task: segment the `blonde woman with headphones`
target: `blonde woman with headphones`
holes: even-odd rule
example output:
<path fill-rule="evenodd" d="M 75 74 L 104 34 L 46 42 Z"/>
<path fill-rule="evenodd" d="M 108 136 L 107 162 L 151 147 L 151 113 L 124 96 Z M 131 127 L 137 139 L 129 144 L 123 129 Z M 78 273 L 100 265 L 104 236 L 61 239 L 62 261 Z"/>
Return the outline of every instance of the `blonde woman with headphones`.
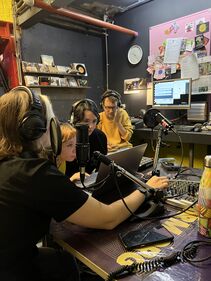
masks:
<path fill-rule="evenodd" d="M 0 223 L 1 227 L 0 236 L 0 281 L 39 281 L 79 281 L 80 278 L 75 260 L 70 254 L 62 250 L 50 248 L 37 248 L 38 241 L 49 232 L 50 223 L 53 218 L 56 222 L 67 221 L 85 227 L 101 229 L 112 229 L 129 217 L 131 215 L 121 200 L 116 201 L 108 205 L 101 203 L 76 186 L 70 179 L 58 170 L 55 163 L 50 160 L 61 153 L 61 137 L 60 126 L 56 121 L 51 104 L 46 95 L 37 95 L 27 88 L 21 86 L 0 97 Z M 125 202 L 133 213 L 144 202 L 145 196 L 141 191 L 135 190 L 125 198 Z M 149 180 L 148 184 L 155 188 L 164 188 L 168 182 L 164 177 L 155 177 Z"/>

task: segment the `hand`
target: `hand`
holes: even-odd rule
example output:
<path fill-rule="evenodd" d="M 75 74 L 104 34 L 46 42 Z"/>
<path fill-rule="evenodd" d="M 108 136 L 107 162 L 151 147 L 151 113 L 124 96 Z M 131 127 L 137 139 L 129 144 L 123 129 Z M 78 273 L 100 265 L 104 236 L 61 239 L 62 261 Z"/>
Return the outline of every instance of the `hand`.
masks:
<path fill-rule="evenodd" d="M 115 113 L 114 120 L 114 122 L 118 124 L 119 122 L 120 124 L 120 111 L 118 108 Z"/>
<path fill-rule="evenodd" d="M 73 182 L 81 180 L 80 179 L 80 172 L 78 172 L 74 174 L 70 177 L 70 180 Z M 85 173 L 85 177 L 91 176 L 87 173 Z"/>
<path fill-rule="evenodd" d="M 163 176 L 160 177 L 154 176 L 150 178 L 147 182 L 148 185 L 153 188 L 167 188 L 168 186 L 169 181 L 167 177 Z"/>
<path fill-rule="evenodd" d="M 118 145 L 109 143 L 108 142 L 107 149 L 108 147 L 108 151 L 116 151 L 118 149 Z"/>

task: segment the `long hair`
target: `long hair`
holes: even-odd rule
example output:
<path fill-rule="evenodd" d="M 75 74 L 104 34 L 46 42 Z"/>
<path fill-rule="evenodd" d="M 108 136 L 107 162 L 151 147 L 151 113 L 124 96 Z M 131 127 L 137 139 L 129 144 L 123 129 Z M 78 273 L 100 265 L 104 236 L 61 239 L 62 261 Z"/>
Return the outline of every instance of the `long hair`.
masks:
<path fill-rule="evenodd" d="M 15 155 L 20 155 L 26 147 L 31 151 L 37 152 L 42 150 L 46 146 L 50 145 L 49 126 L 51 118 L 55 116 L 53 111 L 52 106 L 47 96 L 40 95 L 40 99 L 43 107 L 43 114 L 45 115 L 47 122 L 47 133 L 44 134 L 38 139 L 29 143 L 28 143 L 22 139 L 19 130 L 20 125 L 23 119 L 26 114 L 30 109 L 31 101 L 31 97 L 26 91 L 22 90 L 15 91 L 15 93 L 11 91 L 5 94 L 0 97 L 0 157 L 10 156 Z"/>

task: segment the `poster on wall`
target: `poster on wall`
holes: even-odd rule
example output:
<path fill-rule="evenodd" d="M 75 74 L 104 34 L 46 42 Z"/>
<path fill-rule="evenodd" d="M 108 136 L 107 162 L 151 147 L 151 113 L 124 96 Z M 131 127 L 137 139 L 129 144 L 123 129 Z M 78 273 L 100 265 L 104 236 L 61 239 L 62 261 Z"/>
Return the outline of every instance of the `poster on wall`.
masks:
<path fill-rule="evenodd" d="M 171 78 L 168 73 L 172 74 L 181 69 L 182 61 L 184 66 L 184 59 L 193 54 L 198 58 L 206 56 L 210 54 L 210 30 L 209 28 L 211 20 L 211 9 L 208 9 L 186 16 L 167 22 L 151 27 L 149 32 L 150 46 L 147 71 L 152 75 L 154 79 L 158 79 Z M 197 79 L 197 75 L 193 75 L 192 80 Z"/>

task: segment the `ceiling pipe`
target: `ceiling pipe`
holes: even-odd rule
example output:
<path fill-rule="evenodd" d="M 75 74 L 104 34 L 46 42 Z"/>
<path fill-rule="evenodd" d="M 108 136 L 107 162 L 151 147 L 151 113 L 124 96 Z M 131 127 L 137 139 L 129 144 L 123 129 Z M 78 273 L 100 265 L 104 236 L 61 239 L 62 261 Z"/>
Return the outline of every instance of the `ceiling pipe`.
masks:
<path fill-rule="evenodd" d="M 56 14 L 67 17 L 72 18 L 72 19 L 88 23 L 93 25 L 102 27 L 103 28 L 114 30 L 116 31 L 125 33 L 129 35 L 137 37 L 138 36 L 138 32 L 116 25 L 106 22 L 103 21 L 89 16 L 71 11 L 67 9 L 56 7 L 56 8 L 48 4 L 47 4 L 40 0 L 34 0 L 34 6 L 38 8 L 40 8 L 49 12 L 49 13 Z"/>

